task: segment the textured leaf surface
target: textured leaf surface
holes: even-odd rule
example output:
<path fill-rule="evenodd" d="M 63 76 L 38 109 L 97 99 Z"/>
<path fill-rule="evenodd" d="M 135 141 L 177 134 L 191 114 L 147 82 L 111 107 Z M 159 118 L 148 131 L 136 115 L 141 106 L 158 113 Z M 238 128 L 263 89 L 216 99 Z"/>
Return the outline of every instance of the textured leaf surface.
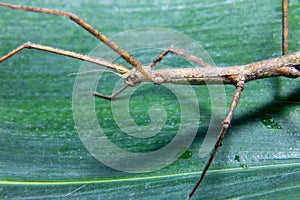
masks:
<path fill-rule="evenodd" d="M 184 199 L 199 175 L 205 161 L 198 158 L 198 151 L 209 125 L 210 110 L 205 108 L 210 104 L 210 100 L 204 97 L 207 92 L 204 86 L 194 88 L 200 101 L 201 120 L 196 139 L 189 149 L 187 154 L 168 167 L 150 173 L 136 174 L 127 174 L 113 170 L 97 161 L 85 148 L 76 131 L 72 115 L 72 89 L 75 78 L 65 76 L 77 71 L 82 62 L 73 59 L 34 50 L 26 50 L 0 64 L 0 199 L 48 199 L 52 198 L 89 199 Z M 297 199 L 300 195 L 300 135 L 299 131 L 300 127 L 300 81 L 282 78 L 274 78 L 247 83 L 231 127 L 210 170 L 194 199 Z M 66 10 L 77 14 L 108 36 L 134 28 L 153 27 L 162 27 L 182 32 L 197 41 L 206 49 L 216 65 L 225 66 L 243 64 L 281 55 L 281 3 L 277 1 L 239 1 L 235 0 L 227 1 L 216 0 L 196 1 L 118 1 L 53 1 L 8 1 L 11 3 Z M 87 54 L 98 45 L 98 41 L 66 18 L 12 10 L 0 7 L 0 56 L 27 41 L 43 44 Z M 180 122 L 180 111 L 176 102 L 170 93 L 156 87 L 147 87 L 138 91 L 131 104 L 131 114 L 138 124 L 149 124 L 148 110 L 152 103 L 166 105 L 170 127 L 177 127 Z M 118 141 L 112 134 L 121 132 L 111 118 L 111 113 L 103 110 L 97 114 L 98 118 L 106 122 L 111 138 L 128 149 L 133 148 L 145 151 L 161 147 L 164 143 L 155 138 L 149 141 L 135 141 L 131 143 L 126 139 Z M 290 0 L 289 6 L 290 28 L 290 52 L 299 51 L 300 31 L 299 0 Z M 174 132 L 172 128 L 166 128 L 163 137 L 166 144 Z M 108 101 L 96 100 L 97 108 L 109 107 Z M 234 88 L 226 85 L 228 105 Z M 109 93 L 109 82 L 98 87 L 101 91 Z M 150 60 L 155 57 L 138 52 L 143 59 Z M 175 63 L 172 58 L 166 62 Z"/>

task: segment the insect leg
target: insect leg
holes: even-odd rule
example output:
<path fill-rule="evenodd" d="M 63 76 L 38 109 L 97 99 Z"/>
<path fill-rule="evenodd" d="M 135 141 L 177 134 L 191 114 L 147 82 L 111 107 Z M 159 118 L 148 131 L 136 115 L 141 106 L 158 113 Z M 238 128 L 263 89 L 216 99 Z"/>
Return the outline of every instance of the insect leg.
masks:
<path fill-rule="evenodd" d="M 288 0 L 282 0 L 282 55 L 287 55 L 288 53 L 288 7 L 287 3 L 288 5 Z"/>
<path fill-rule="evenodd" d="M 88 62 L 89 62 L 103 66 L 113 69 L 121 73 L 122 74 L 124 74 L 130 70 L 125 67 L 125 66 L 118 64 L 113 63 L 100 58 L 93 57 L 85 55 L 70 51 L 60 49 L 42 45 L 38 44 L 35 44 L 28 42 L 19 47 L 0 58 L 0 63 L 11 57 L 15 55 L 21 51 L 26 48 L 31 49 L 35 49 L 49 52 L 74 58 Z M 110 96 L 97 93 L 93 93 L 94 96 L 101 97 L 107 99 L 112 99 L 114 98 L 125 89 L 129 86 L 126 84 L 118 91 Z M 120 77 L 125 76 L 123 75 L 119 75 Z"/>
<path fill-rule="evenodd" d="M 8 7 L 9 8 L 19 10 L 35 12 L 40 13 L 49 14 L 59 16 L 64 16 L 68 17 L 73 21 L 86 30 L 106 45 L 114 51 L 119 55 L 127 62 L 138 70 L 148 79 L 152 81 L 153 80 L 152 75 L 147 72 L 143 69 L 142 64 L 131 55 L 116 44 L 110 40 L 103 34 L 99 31 L 94 28 L 89 24 L 77 16 L 75 14 L 63 11 L 58 10 L 54 10 L 42 8 L 30 7 L 26 6 L 14 5 L 4 3 L 0 3 L 0 6 Z"/>
<path fill-rule="evenodd" d="M 120 89 L 111 95 L 106 95 L 95 92 L 93 94 L 94 96 L 110 100 L 113 100 L 114 98 L 128 87 L 127 83 L 126 85 L 125 85 Z"/>
<path fill-rule="evenodd" d="M 207 67 L 212 67 L 212 66 L 201 59 L 186 51 L 181 49 L 174 46 L 170 46 L 165 50 L 158 56 L 157 57 L 149 66 L 152 67 L 162 60 L 168 53 L 173 53 L 181 56 L 195 63 L 200 66 Z"/>
<path fill-rule="evenodd" d="M 122 65 L 113 63 L 100 58 L 88 56 L 83 54 L 81 54 L 74 52 L 60 49 L 48 46 L 27 42 L 14 50 L 5 55 L 0 58 L 0 63 L 5 60 L 15 55 L 24 49 L 34 49 L 49 52 L 74 58 L 88 62 L 90 62 L 96 64 L 113 69 L 117 71 L 122 74 L 123 74 L 129 71 L 129 69 Z"/>
<path fill-rule="evenodd" d="M 222 139 L 223 139 L 226 132 L 230 125 L 231 120 L 238 103 L 240 99 L 241 93 L 243 89 L 244 85 L 244 80 L 242 80 L 237 83 L 235 92 L 234 92 L 230 107 L 228 112 L 226 116 L 224 122 L 223 120 L 223 125 L 219 134 L 218 139 L 213 148 L 209 157 L 208 161 L 207 161 L 203 170 L 199 178 L 188 195 L 186 199 L 187 200 L 189 200 L 193 195 L 199 186 L 208 170 L 216 154 L 218 149 L 222 144 Z"/>

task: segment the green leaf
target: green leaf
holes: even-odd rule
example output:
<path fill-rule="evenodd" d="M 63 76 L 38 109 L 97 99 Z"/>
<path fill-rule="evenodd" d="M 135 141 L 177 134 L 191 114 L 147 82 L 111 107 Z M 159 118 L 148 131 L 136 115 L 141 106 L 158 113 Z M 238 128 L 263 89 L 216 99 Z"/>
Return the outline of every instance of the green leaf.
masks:
<path fill-rule="evenodd" d="M 199 159 L 198 153 L 209 126 L 211 110 L 209 108 L 211 104 L 206 86 L 194 87 L 199 100 L 200 119 L 197 137 L 189 148 L 180 150 L 183 155 L 171 165 L 153 172 L 136 174 L 121 172 L 110 168 L 100 162 L 89 153 L 80 139 L 74 123 L 72 109 L 72 94 L 75 77 L 67 77 L 66 75 L 77 71 L 83 62 L 35 50 L 25 50 L 0 64 L 0 199 L 7 199 L 184 199 L 199 176 L 207 158 Z M 271 78 L 247 83 L 232 123 L 212 166 L 193 199 L 297 199 L 300 195 L 300 132 L 300 104 L 300 83 L 299 79 Z M 244 64 L 279 56 L 281 52 L 281 1 L 223 1 L 219 0 L 191 1 L 174 0 L 161 2 L 155 1 L 29 1 L 16 1 L 10 3 L 65 10 L 75 13 L 90 23 L 109 37 L 121 32 L 136 28 L 153 27 L 161 27 L 178 31 L 192 38 L 204 47 L 216 65 L 224 66 Z M 27 41 L 88 54 L 100 43 L 89 34 L 66 18 L 13 10 L 0 7 L 0 57 Z M 175 134 L 180 124 L 180 110 L 174 95 L 158 86 L 145 86 L 137 90 L 130 105 L 130 113 L 137 124 L 146 125 L 151 121 L 147 111 L 154 104 L 161 104 L 166 107 L 167 119 L 167 126 L 157 138 L 133 140 L 124 135 L 112 118 L 109 102 L 96 99 L 97 119 L 104 123 L 109 138 L 123 148 L 132 151 L 149 152 L 160 148 L 169 142 Z M 289 52 L 299 51 L 300 32 L 299 25 L 300 17 L 299 12 L 300 2 L 296 0 L 289 0 Z M 146 50 L 133 52 L 136 56 L 149 62 L 161 51 L 148 54 Z M 110 80 L 111 74 L 106 81 L 99 83 L 99 92 L 109 93 L 112 89 L 111 85 L 115 79 Z M 163 64 L 178 66 L 182 59 L 170 56 Z M 226 100 L 229 105 L 234 88 L 226 85 Z"/>

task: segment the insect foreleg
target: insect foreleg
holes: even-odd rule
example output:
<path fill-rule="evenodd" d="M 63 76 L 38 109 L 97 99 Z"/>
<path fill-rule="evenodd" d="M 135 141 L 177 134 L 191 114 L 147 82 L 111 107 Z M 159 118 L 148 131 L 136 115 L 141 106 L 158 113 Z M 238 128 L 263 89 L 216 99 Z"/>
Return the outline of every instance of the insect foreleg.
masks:
<path fill-rule="evenodd" d="M 149 65 L 151 68 L 159 62 L 169 53 L 173 53 L 181 56 L 195 63 L 200 66 L 205 67 L 212 67 L 212 66 L 201 59 L 186 51 L 181 49 L 174 46 L 170 46 L 165 50 Z"/>
<path fill-rule="evenodd" d="M 113 69 L 123 74 L 129 71 L 129 69 L 122 65 L 113 63 L 100 58 L 93 57 L 85 55 L 70 51 L 60 49 L 48 46 L 38 44 L 34 44 L 29 42 L 27 42 L 14 50 L 5 55 L 0 58 L 0 63 L 11 57 L 15 55 L 24 49 L 33 49 L 54 53 L 70 57 L 88 62 L 90 62 L 96 64 Z"/>
<path fill-rule="evenodd" d="M 102 33 L 94 28 L 89 24 L 80 18 L 76 15 L 72 13 L 67 12 L 58 10 L 53 10 L 44 8 L 40 8 L 25 6 L 15 5 L 3 3 L 0 3 L 0 6 L 8 7 L 9 8 L 19 10 L 34 12 L 48 14 L 59 16 L 63 16 L 68 17 L 73 21 L 86 30 L 110 48 L 119 55 L 127 62 L 134 67 L 139 71 L 148 79 L 152 81 L 152 76 L 143 69 L 142 64 L 131 55 L 116 44 L 110 40 Z"/>

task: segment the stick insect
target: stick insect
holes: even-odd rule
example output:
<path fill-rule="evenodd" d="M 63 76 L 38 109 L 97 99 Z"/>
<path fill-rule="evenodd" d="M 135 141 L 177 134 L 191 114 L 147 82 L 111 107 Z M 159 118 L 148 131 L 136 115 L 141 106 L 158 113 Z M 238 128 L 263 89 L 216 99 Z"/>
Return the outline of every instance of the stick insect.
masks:
<path fill-rule="evenodd" d="M 128 87 L 133 87 L 143 82 L 151 82 L 155 84 L 171 83 L 176 84 L 186 84 L 186 82 L 192 85 L 217 84 L 229 84 L 235 86 L 235 90 L 232 99 L 228 112 L 225 118 L 216 143 L 212 149 L 211 153 L 199 178 L 189 193 L 186 199 L 190 199 L 198 188 L 209 168 L 219 148 L 222 144 L 222 140 L 231 123 L 232 118 L 240 99 L 242 91 L 246 82 L 270 77 L 283 76 L 289 78 L 296 78 L 300 77 L 300 51 L 288 55 L 287 36 L 287 0 L 282 0 L 282 7 L 283 15 L 282 42 L 283 46 L 282 50 L 283 56 L 249 64 L 240 66 L 222 67 L 214 67 L 184 50 L 171 46 L 163 51 L 149 65 L 144 66 L 130 54 L 113 42 L 100 32 L 83 20 L 74 14 L 68 12 L 57 10 L 8 4 L 0 2 L 0 6 L 8 7 L 12 9 L 35 12 L 67 17 L 79 25 L 114 51 L 133 67 L 131 70 L 120 64 L 114 63 L 100 58 L 84 55 L 74 52 L 55 48 L 48 46 L 28 42 L 22 45 L 0 58 L 0 63 L 14 55 L 25 49 L 35 49 L 58 54 L 93 63 L 115 70 L 115 73 L 124 79 L 124 86 L 113 94 L 107 95 L 96 92 L 93 93 L 94 96 L 107 99 L 112 100 Z M 199 65 L 197 68 L 166 69 L 154 70 L 156 64 L 163 60 L 165 56 L 170 53 L 177 54 Z"/>

